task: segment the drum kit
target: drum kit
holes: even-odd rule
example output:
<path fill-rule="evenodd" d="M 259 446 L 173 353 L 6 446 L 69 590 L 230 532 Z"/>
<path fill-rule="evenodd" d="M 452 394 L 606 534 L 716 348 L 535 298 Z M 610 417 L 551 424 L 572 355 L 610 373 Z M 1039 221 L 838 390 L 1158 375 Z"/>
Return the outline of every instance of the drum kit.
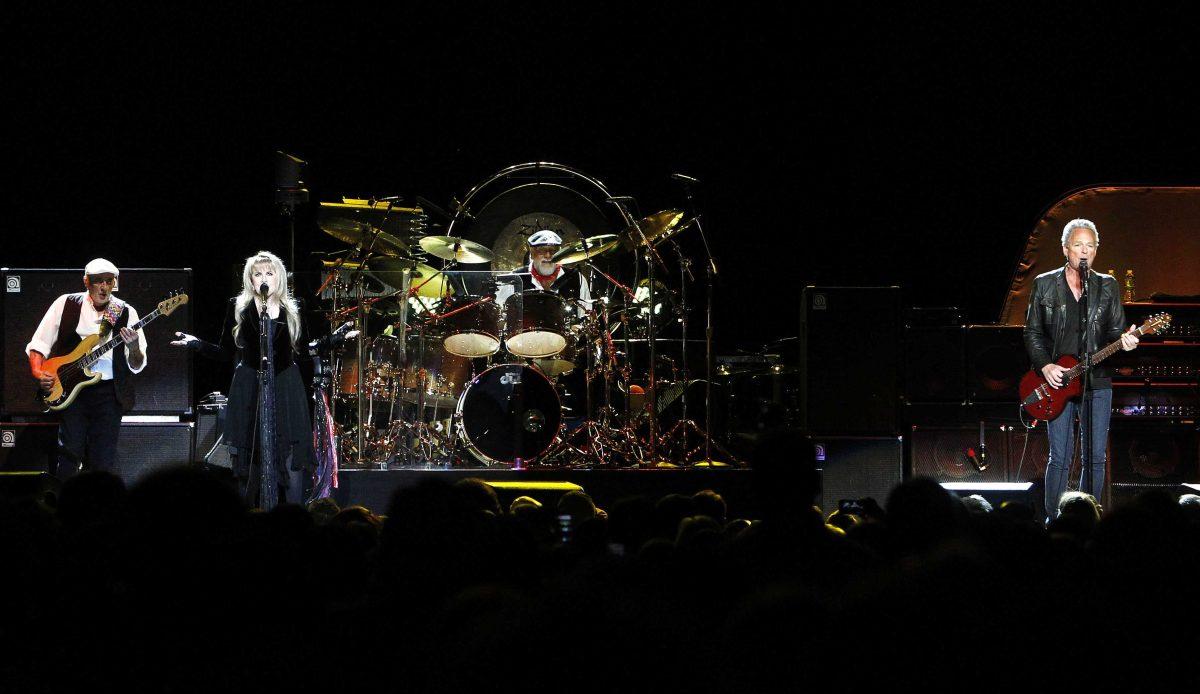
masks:
<path fill-rule="evenodd" d="M 624 269 L 666 264 L 657 249 L 700 219 L 672 209 L 637 219 L 616 203 L 616 233 L 577 234 L 572 219 L 549 212 L 526 213 L 512 203 L 489 240 L 485 225 L 490 203 L 548 173 L 585 180 L 606 193 L 599 182 L 559 165 L 540 163 L 507 168 L 509 186 L 484 207 L 469 208 L 478 187 L 458 206 L 445 235 L 424 235 L 424 209 L 399 207 L 394 201 L 354 200 L 319 205 L 316 224 L 325 234 L 349 246 L 325 260 L 319 293 L 331 328 L 353 321 L 357 333 L 326 356 L 327 369 L 318 369 L 316 384 L 329 397 L 329 421 L 342 468 L 502 467 L 626 467 L 712 465 L 712 448 L 729 455 L 703 428 L 683 416 L 664 436 L 659 421 L 664 397 L 674 400 L 694 382 L 686 373 L 655 381 L 655 346 L 678 340 L 660 336 L 682 322 L 685 346 L 687 305 L 647 267 L 647 276 L 623 283 L 601 265 L 612 263 Z M 579 294 L 538 289 L 525 266 L 513 267 L 512 240 L 538 230 L 532 227 L 563 230 L 564 242 L 552 260 L 581 277 Z M 453 234 L 474 229 L 477 241 Z M 633 262 L 620 261 L 625 251 L 633 251 Z M 552 203 L 523 203 L 551 210 Z M 637 345 L 648 345 L 646 358 Z"/>

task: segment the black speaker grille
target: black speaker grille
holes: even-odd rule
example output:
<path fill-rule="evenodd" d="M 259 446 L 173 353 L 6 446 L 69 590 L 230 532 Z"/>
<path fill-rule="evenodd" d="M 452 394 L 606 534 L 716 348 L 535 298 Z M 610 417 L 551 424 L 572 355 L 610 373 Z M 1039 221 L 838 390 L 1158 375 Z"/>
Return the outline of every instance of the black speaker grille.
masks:
<path fill-rule="evenodd" d="M 825 434 L 889 434 L 898 432 L 900 351 L 902 347 L 900 320 L 900 292 L 898 287 L 810 287 L 802 292 L 801 352 L 802 370 L 801 406 L 804 428 L 809 432 Z"/>
<path fill-rule="evenodd" d="M 41 414 L 45 409 L 36 396 L 29 370 L 25 348 L 50 304 L 61 294 L 83 291 L 81 269 L 8 269 L 3 272 L 6 288 L 2 298 L 4 335 L 3 380 L 3 412 L 5 416 Z M 136 376 L 137 404 L 130 414 L 182 415 L 190 411 L 192 399 L 192 376 L 190 352 L 169 346 L 174 331 L 191 331 L 191 311 L 184 305 L 169 316 L 159 318 L 145 328 L 148 356 L 147 367 Z M 144 269 L 122 269 L 117 296 L 135 307 L 141 316 L 148 314 L 173 289 L 191 293 L 191 269 Z"/>
<path fill-rule="evenodd" d="M 165 467 L 189 464 L 192 459 L 193 437 L 194 428 L 191 422 L 148 423 L 126 422 L 122 424 L 118 445 L 118 458 L 115 473 L 123 479 L 127 485 L 132 485 L 147 474 Z"/>
<path fill-rule="evenodd" d="M 978 460 L 979 450 L 979 429 L 977 424 L 948 427 L 932 427 L 914 426 L 911 439 L 913 476 L 927 477 L 943 482 L 1007 481 L 1007 458 L 1006 453 L 1008 432 L 998 424 L 986 422 L 984 430 L 984 442 L 986 446 L 986 469 L 980 471 L 968 452 L 974 452 Z"/>
<path fill-rule="evenodd" d="M 903 440 L 900 436 L 878 437 L 823 437 L 813 436 L 812 440 L 816 448 L 817 465 L 821 470 L 821 508 L 826 514 L 837 508 L 838 500 L 871 497 L 883 505 L 890 491 L 902 481 L 903 471 Z"/>

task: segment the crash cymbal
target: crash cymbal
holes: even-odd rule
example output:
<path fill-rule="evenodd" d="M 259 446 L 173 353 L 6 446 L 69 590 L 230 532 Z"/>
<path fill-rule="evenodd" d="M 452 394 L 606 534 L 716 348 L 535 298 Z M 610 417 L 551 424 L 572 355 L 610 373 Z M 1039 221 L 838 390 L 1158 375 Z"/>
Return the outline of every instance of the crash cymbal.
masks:
<path fill-rule="evenodd" d="M 613 249 L 620 243 L 620 237 L 614 234 L 605 234 L 585 238 L 564 247 L 554 255 L 553 262 L 566 266 L 596 257 Z"/>
<path fill-rule="evenodd" d="M 420 239 L 419 244 L 422 249 L 434 256 L 447 260 L 454 260 L 461 263 L 468 264 L 483 263 L 491 261 L 494 256 L 491 250 L 481 244 L 457 237 L 447 236 L 427 236 Z"/>
<path fill-rule="evenodd" d="M 418 263 L 412 273 L 412 277 L 410 281 L 410 291 L 415 290 L 415 296 L 429 298 L 438 298 L 451 295 L 454 293 L 447 275 L 425 264 Z"/>
<path fill-rule="evenodd" d="M 627 228 L 620 234 L 623 244 L 628 248 L 632 248 L 655 243 L 657 238 L 672 231 L 684 217 L 684 212 L 680 210 L 668 209 L 654 214 L 637 221 L 634 225 Z"/>
<path fill-rule="evenodd" d="M 420 208 L 401 207 L 389 201 L 343 198 L 343 202 L 320 202 L 317 212 L 317 224 L 326 233 L 343 242 L 356 245 L 365 240 L 369 241 L 371 234 L 376 231 L 381 234 L 373 247 L 374 251 L 391 256 L 407 255 L 408 245 L 404 242 L 403 237 L 427 231 L 427 218 Z"/>
<path fill-rule="evenodd" d="M 318 225 L 325 233 L 345 243 L 353 245 L 371 245 L 372 251 L 389 256 L 397 257 L 407 255 L 409 250 L 402 240 L 386 232 L 377 229 L 369 223 L 347 218 L 318 218 Z M 374 233 L 379 233 L 372 246 L 371 238 Z"/>

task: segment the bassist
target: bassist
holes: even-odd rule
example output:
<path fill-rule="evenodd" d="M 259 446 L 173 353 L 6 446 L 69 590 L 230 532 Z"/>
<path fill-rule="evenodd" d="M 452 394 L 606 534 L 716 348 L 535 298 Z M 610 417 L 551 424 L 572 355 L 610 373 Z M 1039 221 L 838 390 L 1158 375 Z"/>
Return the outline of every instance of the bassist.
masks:
<path fill-rule="evenodd" d="M 54 474 L 61 479 L 75 475 L 84 461 L 93 469 L 111 471 L 115 467 L 122 414 L 135 406 L 134 374 L 140 373 L 146 366 L 146 341 L 143 333 L 127 327 L 139 322 L 138 312 L 134 307 L 114 297 L 118 285 L 119 269 L 107 259 L 97 258 L 88 263 L 84 270 L 83 279 L 86 292 L 67 294 L 58 297 L 47 311 L 26 348 L 32 374 L 43 394 L 54 388 L 55 377 L 42 369 L 45 359 L 70 353 L 88 336 L 116 331 L 125 344 L 123 348 L 111 350 L 96 362 L 92 370 L 101 374 L 101 382 L 82 390 L 76 400 L 62 412 L 58 435 L 58 452 Z"/>

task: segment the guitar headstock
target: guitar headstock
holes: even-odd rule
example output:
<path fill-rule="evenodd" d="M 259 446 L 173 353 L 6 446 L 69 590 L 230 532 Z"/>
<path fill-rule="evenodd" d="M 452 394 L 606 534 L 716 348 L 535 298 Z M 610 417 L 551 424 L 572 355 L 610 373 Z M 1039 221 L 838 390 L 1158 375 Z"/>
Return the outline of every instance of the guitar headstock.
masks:
<path fill-rule="evenodd" d="M 187 304 L 189 299 L 187 294 L 181 292 L 183 290 L 175 290 L 165 299 L 157 304 L 157 309 L 161 315 L 168 316 L 176 309 L 180 306 Z"/>
<path fill-rule="evenodd" d="M 1161 332 L 1169 328 L 1172 318 L 1171 314 L 1165 312 L 1161 312 L 1150 317 L 1146 321 L 1140 328 L 1141 334 L 1152 334 Z"/>

